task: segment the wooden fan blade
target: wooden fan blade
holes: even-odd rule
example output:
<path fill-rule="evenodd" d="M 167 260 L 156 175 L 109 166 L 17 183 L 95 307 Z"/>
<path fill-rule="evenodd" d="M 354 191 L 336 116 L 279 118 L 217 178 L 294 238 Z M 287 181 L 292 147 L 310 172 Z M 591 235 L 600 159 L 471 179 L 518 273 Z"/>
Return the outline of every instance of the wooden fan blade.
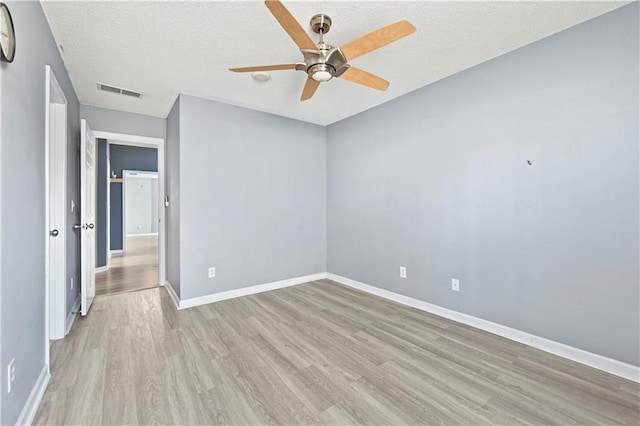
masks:
<path fill-rule="evenodd" d="M 320 84 L 321 83 L 317 81 L 312 79 L 313 78 L 308 77 L 304 86 L 301 98 L 301 101 L 304 101 L 310 99 L 314 94 Z"/>
<path fill-rule="evenodd" d="M 252 67 L 232 68 L 228 70 L 240 73 L 243 72 L 270 71 L 283 70 L 295 70 L 296 64 L 281 64 L 277 65 L 256 66 Z"/>
<path fill-rule="evenodd" d="M 340 78 L 372 88 L 383 91 L 389 87 L 389 82 L 375 75 L 360 69 L 350 66 L 345 72 L 340 75 Z"/>
<path fill-rule="evenodd" d="M 358 57 L 398 40 L 411 34 L 417 30 L 410 22 L 405 20 L 386 26 L 363 36 L 340 47 L 340 49 L 346 58 L 350 61 Z"/>
<path fill-rule="evenodd" d="M 307 49 L 318 50 L 318 47 L 298 22 L 280 1 L 276 0 L 266 0 L 265 4 L 270 11 L 283 28 L 289 35 L 300 49 Z"/>

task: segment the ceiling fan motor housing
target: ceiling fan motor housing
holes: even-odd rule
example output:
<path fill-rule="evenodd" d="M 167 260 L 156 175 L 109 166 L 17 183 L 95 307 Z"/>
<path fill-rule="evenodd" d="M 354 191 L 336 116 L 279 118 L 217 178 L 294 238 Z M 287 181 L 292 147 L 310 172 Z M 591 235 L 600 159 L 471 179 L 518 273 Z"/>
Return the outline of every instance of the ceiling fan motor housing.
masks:
<path fill-rule="evenodd" d="M 346 58 L 339 48 L 322 43 L 318 43 L 318 50 L 313 50 L 301 49 L 306 63 L 300 63 L 296 64 L 296 70 L 305 71 L 310 77 L 320 81 L 327 81 L 334 77 L 338 77 L 349 68 Z M 316 72 L 329 72 L 332 78 L 326 79 L 325 78 L 319 79 L 313 78 Z"/>
<path fill-rule="evenodd" d="M 344 73 L 349 66 L 346 58 L 339 48 L 324 43 L 322 36 L 327 33 L 330 29 L 332 21 L 328 15 L 322 14 L 315 14 L 310 21 L 310 26 L 315 33 L 320 34 L 320 40 L 317 44 L 318 50 L 308 49 L 301 49 L 305 62 L 296 64 L 296 69 L 307 73 L 310 78 L 320 82 L 325 82 Z"/>

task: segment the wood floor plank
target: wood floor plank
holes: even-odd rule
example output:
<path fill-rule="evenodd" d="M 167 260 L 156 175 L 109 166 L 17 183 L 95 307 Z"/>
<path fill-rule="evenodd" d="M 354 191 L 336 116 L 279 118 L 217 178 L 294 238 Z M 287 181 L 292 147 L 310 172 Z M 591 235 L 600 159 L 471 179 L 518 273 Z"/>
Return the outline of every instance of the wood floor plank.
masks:
<path fill-rule="evenodd" d="M 137 424 L 136 392 L 134 378 L 133 360 L 130 356 L 132 352 L 132 331 L 128 326 L 124 326 L 110 330 L 108 346 L 106 353 L 104 379 L 104 392 L 102 404 L 102 423 L 112 425 Z"/>
<path fill-rule="evenodd" d="M 206 411 L 203 407 L 194 379 L 186 365 L 184 357 L 178 354 L 170 356 L 165 362 L 165 366 L 163 370 L 163 389 L 167 392 L 168 410 L 171 417 L 169 423 L 182 425 L 203 424 L 207 424 Z"/>
<path fill-rule="evenodd" d="M 550 387 L 548 382 L 542 383 L 536 374 L 532 375 L 526 367 L 516 372 L 505 372 L 498 377 L 498 382 L 505 383 L 516 393 L 525 394 L 542 403 L 546 406 L 561 411 L 574 419 L 576 424 L 586 424 L 595 420 L 599 423 L 610 424 L 622 423 L 627 424 L 640 424 L 636 407 L 627 405 L 627 401 L 621 398 L 615 398 L 613 402 L 605 390 L 596 394 L 584 391 L 578 387 L 561 385 L 557 383 Z"/>
<path fill-rule="evenodd" d="M 64 424 L 103 424 L 102 411 L 105 388 L 105 377 L 106 355 L 105 351 L 101 348 L 87 350 L 83 355 L 79 367 L 80 371 L 73 387 L 69 388 L 69 392 L 66 400 L 67 404 L 64 408 L 65 415 Z"/>
<path fill-rule="evenodd" d="M 225 383 L 199 395 L 207 413 L 207 418 L 210 424 L 245 425 L 257 425 L 265 423 L 264 419 L 257 414 L 252 408 L 251 404 L 247 401 L 246 397 L 238 387 L 229 381 Z"/>
<path fill-rule="evenodd" d="M 38 416 L 34 420 L 33 425 L 37 426 L 50 424 L 55 425 L 64 424 L 65 421 L 66 411 L 69 405 L 67 401 L 68 393 L 67 389 L 62 389 L 54 390 L 48 389 L 40 404 Z"/>
<path fill-rule="evenodd" d="M 316 383 L 308 379 L 308 377 L 292 363 L 288 360 L 286 356 L 275 347 L 268 342 L 261 336 L 256 336 L 252 338 L 261 352 L 267 355 L 267 364 L 269 368 L 277 374 L 287 388 L 307 407 L 315 414 L 319 414 L 335 404 L 336 401 L 333 394 L 327 391 L 326 388 L 316 386 Z"/>
<path fill-rule="evenodd" d="M 158 239 L 157 235 L 126 236 L 126 253 L 111 256 L 108 270 L 96 274 L 96 296 L 116 294 L 158 287 Z"/>
<path fill-rule="evenodd" d="M 223 424 L 246 425 L 269 424 L 394 424 L 500 424 L 504 425 L 575 424 L 640 424 L 640 385 L 500 337 L 324 280 L 179 311 L 163 288 L 121 294 L 97 297 L 88 317 L 78 318 L 68 337 L 51 345 L 52 378 L 33 424 Z"/>

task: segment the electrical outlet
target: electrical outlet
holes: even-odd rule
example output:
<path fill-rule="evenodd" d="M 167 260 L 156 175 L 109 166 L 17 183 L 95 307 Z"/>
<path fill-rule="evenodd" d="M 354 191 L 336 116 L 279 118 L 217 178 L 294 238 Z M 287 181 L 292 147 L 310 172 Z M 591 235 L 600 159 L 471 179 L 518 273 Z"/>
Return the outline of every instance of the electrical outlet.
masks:
<path fill-rule="evenodd" d="M 407 278 L 407 274 L 406 267 L 402 267 L 401 265 L 400 270 L 400 277 L 403 278 Z"/>
<path fill-rule="evenodd" d="M 12 386 L 15 381 L 15 358 L 13 358 L 10 362 L 7 367 L 7 393 L 11 393 L 12 389 Z"/>
<path fill-rule="evenodd" d="M 215 276 L 215 267 L 210 267 L 208 270 L 208 277 L 210 278 L 214 278 Z"/>
<path fill-rule="evenodd" d="M 454 278 L 454 279 L 451 280 L 451 289 L 454 291 L 459 292 L 460 290 L 460 282 L 459 280 Z"/>
<path fill-rule="evenodd" d="M 71 277 L 70 280 L 70 289 L 73 290 L 74 288 L 74 277 Z"/>

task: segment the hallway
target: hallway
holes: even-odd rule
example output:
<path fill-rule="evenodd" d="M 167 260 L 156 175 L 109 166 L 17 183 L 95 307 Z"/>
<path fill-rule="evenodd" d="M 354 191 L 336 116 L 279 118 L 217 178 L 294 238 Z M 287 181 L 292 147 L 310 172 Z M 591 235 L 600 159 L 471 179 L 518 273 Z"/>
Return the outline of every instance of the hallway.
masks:
<path fill-rule="evenodd" d="M 151 288 L 158 286 L 158 235 L 146 235 L 142 236 L 127 236 L 127 250 L 125 254 L 111 257 L 109 271 L 96 273 L 96 296 L 114 294 Z"/>

